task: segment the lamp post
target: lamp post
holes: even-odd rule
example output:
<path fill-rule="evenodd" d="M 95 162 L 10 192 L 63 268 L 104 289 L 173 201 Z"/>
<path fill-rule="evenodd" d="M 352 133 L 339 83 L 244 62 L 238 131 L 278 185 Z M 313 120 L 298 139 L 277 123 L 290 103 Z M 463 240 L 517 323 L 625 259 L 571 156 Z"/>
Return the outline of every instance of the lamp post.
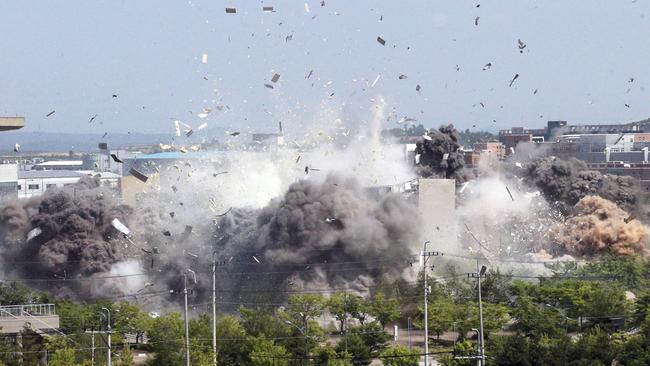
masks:
<path fill-rule="evenodd" d="M 111 327 L 110 310 L 105 307 L 100 308 L 107 313 L 107 344 L 108 348 L 107 357 L 107 366 L 111 366 L 111 354 L 112 350 L 111 343 L 111 332 L 112 334 Z"/>
<path fill-rule="evenodd" d="M 305 338 L 305 359 L 307 359 L 309 351 L 308 339 L 308 335 L 306 334 L 307 328 L 307 321 L 305 321 L 305 325 L 302 328 L 298 326 L 292 322 L 288 320 L 285 320 L 285 324 L 289 325 L 297 329 Z"/>
<path fill-rule="evenodd" d="M 477 278 L 478 297 L 479 313 L 479 326 L 480 330 L 478 331 L 479 337 L 479 365 L 484 366 L 485 362 L 484 332 L 483 323 L 483 313 L 481 293 L 481 278 L 486 276 L 485 275 L 487 268 L 486 266 L 481 266 L 479 270 L 479 263 L 477 259 L 477 273 L 469 273 L 467 277 L 473 278 Z"/>

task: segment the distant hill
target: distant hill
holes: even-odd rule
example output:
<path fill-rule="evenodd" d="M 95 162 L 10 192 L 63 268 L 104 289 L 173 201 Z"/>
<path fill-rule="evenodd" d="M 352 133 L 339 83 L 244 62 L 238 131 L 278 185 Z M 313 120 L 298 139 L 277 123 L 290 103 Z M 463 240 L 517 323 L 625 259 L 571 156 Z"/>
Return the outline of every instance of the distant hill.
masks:
<path fill-rule="evenodd" d="M 6 131 L 8 132 L 0 132 L 0 152 L 12 152 L 16 143 L 21 145 L 21 152 L 67 152 L 71 150 L 77 152 L 90 152 L 97 151 L 98 142 L 106 142 L 111 150 L 136 145 L 148 144 L 171 143 L 175 137 L 171 134 L 121 133 L 109 133 L 104 138 L 102 134 L 76 134 L 70 133 L 36 132 Z M 207 140 L 222 139 L 225 134 L 223 130 L 214 128 L 204 130 L 194 134 L 188 138 L 183 135 L 176 140 L 181 144 L 202 142 Z"/>

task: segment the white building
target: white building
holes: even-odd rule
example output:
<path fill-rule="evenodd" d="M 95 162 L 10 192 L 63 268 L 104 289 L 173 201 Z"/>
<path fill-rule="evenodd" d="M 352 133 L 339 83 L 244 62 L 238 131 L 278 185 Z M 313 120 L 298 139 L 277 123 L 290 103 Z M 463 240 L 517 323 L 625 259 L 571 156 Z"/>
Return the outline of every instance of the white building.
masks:
<path fill-rule="evenodd" d="M 18 164 L 0 164 L 0 197 L 7 197 L 16 198 L 17 184 Z"/>
<path fill-rule="evenodd" d="M 121 176 L 117 174 L 108 172 L 94 173 L 90 174 L 66 170 L 46 170 L 40 171 L 32 170 L 30 171 L 18 171 L 17 186 L 18 198 L 28 198 L 41 195 L 48 189 L 55 188 L 61 188 L 72 185 L 79 181 L 82 177 L 100 175 L 101 185 L 119 189 L 120 180 Z"/>

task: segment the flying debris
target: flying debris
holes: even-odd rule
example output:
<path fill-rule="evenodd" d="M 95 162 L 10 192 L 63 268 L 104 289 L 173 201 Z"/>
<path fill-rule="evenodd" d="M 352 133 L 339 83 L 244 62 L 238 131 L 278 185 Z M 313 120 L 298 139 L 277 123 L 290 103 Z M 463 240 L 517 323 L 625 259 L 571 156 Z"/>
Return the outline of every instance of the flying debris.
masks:
<path fill-rule="evenodd" d="M 478 26 L 478 24 L 480 17 L 478 16 L 476 17 L 474 22 L 475 26 Z"/>
<path fill-rule="evenodd" d="M 377 77 L 376 77 L 371 85 L 371 89 L 372 88 L 376 85 L 379 80 L 381 76 L 381 74 L 378 74 Z"/>
<path fill-rule="evenodd" d="M 311 69 L 306 77 L 305 75 L 305 79 L 309 79 L 313 73 L 313 69 L 312 70 Z"/>
<path fill-rule="evenodd" d="M 418 93 L 419 91 L 420 93 L 421 87 L 418 83 L 418 86 L 417 84 L 415 89 Z"/>
<path fill-rule="evenodd" d="M 111 221 L 111 225 L 117 230 L 127 237 L 131 235 L 131 230 L 122 223 L 119 219 L 115 218 Z"/>
<path fill-rule="evenodd" d="M 162 233 L 164 236 L 171 237 L 172 235 L 170 231 L 169 230 L 166 230 L 162 231 Z"/>
<path fill-rule="evenodd" d="M 492 66 L 492 64 L 491 63 L 487 63 L 482 69 L 483 71 L 490 70 Z"/>
<path fill-rule="evenodd" d="M 20 144 L 16 143 L 14 146 L 14 147 L 13 151 L 17 153 L 19 152 L 21 147 Z"/>
<path fill-rule="evenodd" d="M 511 192 L 507 186 L 505 186 L 506 190 L 510 197 L 513 202 L 515 201 L 513 195 L 512 196 Z"/>
<path fill-rule="evenodd" d="M 278 73 L 274 74 L 272 78 L 271 77 L 271 81 L 274 83 L 277 83 L 278 79 L 279 81 L 280 75 L 281 74 L 276 74 Z"/>
<path fill-rule="evenodd" d="M 190 128 L 190 129 L 186 131 L 185 135 L 187 136 L 185 137 L 189 137 L 194 133 L 193 129 Z"/>
<path fill-rule="evenodd" d="M 403 80 L 408 78 L 408 76 L 404 74 L 401 74 L 398 78 L 398 79 Z"/>
<path fill-rule="evenodd" d="M 380 36 L 377 37 L 377 42 L 378 42 L 383 46 L 385 46 L 386 41 Z"/>
<path fill-rule="evenodd" d="M 537 88 L 536 88 L 533 93 L 535 96 L 537 94 L 538 90 Z"/>
<path fill-rule="evenodd" d="M 459 193 L 463 193 L 465 189 L 466 189 L 469 184 L 469 181 L 464 183 L 463 184 L 459 190 Z"/>
<path fill-rule="evenodd" d="M 630 83 L 634 82 L 635 78 L 634 77 L 630 77 L 628 80 L 629 84 Z"/>
<path fill-rule="evenodd" d="M 110 154 L 110 155 L 114 162 L 118 163 L 122 163 L 124 162 L 120 159 L 118 157 L 116 154 Z"/>
<path fill-rule="evenodd" d="M 208 54 L 204 54 L 206 53 L 202 54 L 201 62 L 204 64 L 207 64 L 208 62 Z"/>
<path fill-rule="evenodd" d="M 265 87 L 270 89 L 274 89 L 274 86 L 270 84 L 265 83 L 264 85 Z"/>
<path fill-rule="evenodd" d="M 53 110 L 47 114 L 46 117 L 49 117 L 55 113 L 55 110 Z"/>
<path fill-rule="evenodd" d="M 225 8 L 225 12 L 229 14 L 233 14 L 236 13 L 236 8 Z"/>
<path fill-rule="evenodd" d="M 426 134 L 422 136 L 425 140 L 432 141 L 432 138 L 427 134 Z"/>
<path fill-rule="evenodd" d="M 274 12 L 274 7 L 272 6 L 263 6 L 263 12 Z"/>
<path fill-rule="evenodd" d="M 28 232 L 26 240 L 28 242 L 34 238 L 38 236 L 42 233 L 42 229 L 40 227 L 36 227 Z"/>
<path fill-rule="evenodd" d="M 510 80 L 509 87 L 512 87 L 513 83 L 519 78 L 519 74 L 517 74 L 519 73 L 515 74 L 511 81 Z"/>
<path fill-rule="evenodd" d="M 97 114 L 95 114 L 90 118 L 89 123 L 92 123 L 94 121 L 97 116 Z"/>
<path fill-rule="evenodd" d="M 295 161 L 296 164 L 300 161 L 301 157 L 301 155 L 298 155 Z"/>
<path fill-rule="evenodd" d="M 226 135 L 227 134 L 234 137 L 240 135 L 240 132 L 230 132 L 226 131 Z"/>
<path fill-rule="evenodd" d="M 526 48 L 526 44 L 520 39 L 518 39 L 518 47 L 520 51 L 520 53 L 523 53 L 523 49 Z"/>
<path fill-rule="evenodd" d="M 630 108 L 630 105 L 626 103 L 625 104 L 624 103 L 625 107 Z"/>
<path fill-rule="evenodd" d="M 141 181 L 145 183 L 147 182 L 148 178 L 149 177 L 145 175 L 140 172 L 133 167 L 131 167 L 129 171 L 129 173 Z"/>
<path fill-rule="evenodd" d="M 253 254 L 252 258 L 255 262 L 260 263 L 259 259 L 255 256 Z"/>

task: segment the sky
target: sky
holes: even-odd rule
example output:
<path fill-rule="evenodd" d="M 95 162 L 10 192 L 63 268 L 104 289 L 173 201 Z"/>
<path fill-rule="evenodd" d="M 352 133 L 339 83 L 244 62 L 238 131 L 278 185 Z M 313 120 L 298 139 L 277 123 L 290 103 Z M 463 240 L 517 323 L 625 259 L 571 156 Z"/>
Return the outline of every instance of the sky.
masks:
<path fill-rule="evenodd" d="M 650 41 L 650 1 L 646 0 L 488 0 L 391 1 L 383 0 L 328 0 L 288 1 L 202 1 L 150 0 L 64 1 L 0 0 L 0 116 L 26 116 L 26 131 L 89 133 L 118 132 L 173 133 L 175 118 L 195 127 L 207 121 L 208 127 L 245 132 L 275 132 L 281 120 L 286 133 L 299 135 L 308 130 L 330 125 L 338 118 L 346 124 L 365 124 L 380 99 L 387 113 L 382 128 L 400 127 L 399 118 L 410 117 L 430 128 L 451 122 L 460 129 L 495 131 L 513 126 L 541 127 L 548 120 L 566 120 L 570 123 L 603 123 L 636 121 L 650 117 Z M 213 109 L 206 119 L 197 117 L 204 107 Z M 238 9 L 234 15 L 225 12 L 226 6 Z M 262 6 L 273 6 L 274 12 L 262 12 Z M 270 80 L 275 73 L 281 76 L 276 84 Z M 379 35 L 386 41 L 383 46 L 376 40 Z M 526 45 L 520 53 L 518 39 Z M 208 54 L 207 63 L 202 63 L 202 54 Z M 520 76 L 509 86 L 515 74 Z"/>

